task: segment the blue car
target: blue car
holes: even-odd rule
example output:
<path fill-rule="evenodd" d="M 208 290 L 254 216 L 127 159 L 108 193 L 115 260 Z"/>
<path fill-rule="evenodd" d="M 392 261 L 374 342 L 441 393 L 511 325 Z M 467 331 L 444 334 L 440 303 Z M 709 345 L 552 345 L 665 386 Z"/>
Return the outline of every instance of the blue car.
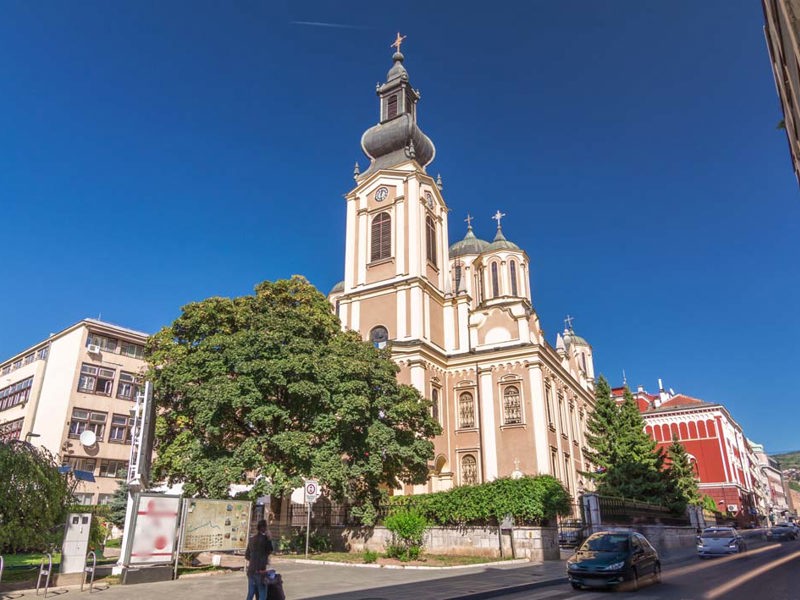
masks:
<path fill-rule="evenodd" d="M 656 582 L 661 582 L 661 563 L 658 553 L 644 536 L 635 532 L 599 532 L 590 536 L 567 562 L 567 573 L 569 581 L 574 589 L 591 588 L 606 588 L 627 585 L 637 590 L 642 580 L 650 578 Z"/>

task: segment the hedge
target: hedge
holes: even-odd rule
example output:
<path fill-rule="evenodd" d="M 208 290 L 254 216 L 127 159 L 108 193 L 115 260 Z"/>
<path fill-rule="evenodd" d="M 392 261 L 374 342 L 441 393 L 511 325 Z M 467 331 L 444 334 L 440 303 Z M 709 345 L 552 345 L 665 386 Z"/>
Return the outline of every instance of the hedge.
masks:
<path fill-rule="evenodd" d="M 506 515 L 511 515 L 516 525 L 540 526 L 546 525 L 557 516 L 571 514 L 571 498 L 558 479 L 547 474 L 517 479 L 505 478 L 482 484 L 457 487 L 447 491 L 409 496 L 395 496 L 390 498 L 390 514 L 398 509 L 414 509 L 431 523 L 441 526 L 471 526 L 498 525 Z"/>

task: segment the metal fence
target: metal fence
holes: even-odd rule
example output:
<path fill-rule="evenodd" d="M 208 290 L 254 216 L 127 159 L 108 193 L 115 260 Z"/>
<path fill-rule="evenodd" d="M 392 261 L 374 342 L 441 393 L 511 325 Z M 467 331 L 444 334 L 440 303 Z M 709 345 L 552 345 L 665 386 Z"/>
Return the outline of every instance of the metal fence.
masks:
<path fill-rule="evenodd" d="M 601 519 L 604 524 L 652 524 L 675 525 L 689 525 L 689 520 L 685 515 L 681 516 L 673 513 L 661 506 L 623 498 L 598 496 Z"/>
<path fill-rule="evenodd" d="M 359 516 L 354 514 L 353 507 L 348 505 L 329 502 L 322 500 L 311 505 L 311 514 L 310 523 L 312 528 L 322 528 L 357 527 L 363 524 Z M 286 524 L 293 527 L 305 527 L 308 521 L 308 505 L 292 502 L 288 508 Z M 389 504 L 379 506 L 376 523 L 381 523 L 388 513 Z"/>

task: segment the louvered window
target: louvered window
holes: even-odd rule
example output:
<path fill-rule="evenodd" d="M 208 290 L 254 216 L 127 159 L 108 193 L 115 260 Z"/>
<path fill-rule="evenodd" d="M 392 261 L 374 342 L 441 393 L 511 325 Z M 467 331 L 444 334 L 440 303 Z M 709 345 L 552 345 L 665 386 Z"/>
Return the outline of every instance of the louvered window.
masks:
<path fill-rule="evenodd" d="M 387 107 L 387 119 L 391 119 L 397 116 L 398 110 L 398 95 L 393 95 L 388 98 Z"/>
<path fill-rule="evenodd" d="M 426 242 L 427 258 L 433 265 L 437 265 L 436 254 L 436 232 L 434 220 L 431 216 L 427 216 L 426 221 Z"/>
<path fill-rule="evenodd" d="M 516 275 L 516 266 L 515 261 L 510 261 L 510 266 L 511 290 L 513 296 L 518 296 L 518 291 Z"/>
<path fill-rule="evenodd" d="M 493 297 L 497 297 L 499 294 L 499 289 L 498 274 L 497 263 L 492 263 L 491 268 L 492 295 Z"/>
<path fill-rule="evenodd" d="M 475 408 L 472 394 L 468 392 L 464 392 L 459 397 L 459 424 L 461 428 L 471 428 L 475 427 Z"/>
<path fill-rule="evenodd" d="M 375 261 L 391 257 L 391 217 L 386 213 L 380 213 L 372 220 L 371 237 L 371 261 Z"/>
<path fill-rule="evenodd" d="M 432 415 L 433 419 L 440 423 L 439 395 L 439 391 L 437 388 L 433 388 L 431 393 L 432 409 Z"/>
<path fill-rule="evenodd" d="M 454 290 L 456 293 L 461 290 L 462 267 L 461 262 L 456 262 L 454 268 L 455 282 L 455 286 Z"/>

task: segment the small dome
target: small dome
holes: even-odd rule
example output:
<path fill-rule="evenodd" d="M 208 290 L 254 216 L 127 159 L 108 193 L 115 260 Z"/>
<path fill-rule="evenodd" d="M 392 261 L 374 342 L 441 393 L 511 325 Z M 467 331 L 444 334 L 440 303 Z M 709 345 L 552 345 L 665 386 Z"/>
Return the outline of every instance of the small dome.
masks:
<path fill-rule="evenodd" d="M 483 240 L 476 238 L 471 227 L 469 225 L 467 233 L 463 239 L 453 244 L 449 247 L 449 254 L 450 258 L 455 258 L 466 255 L 480 255 L 489 245 L 489 243 Z"/>
<path fill-rule="evenodd" d="M 329 294 L 330 295 L 344 291 L 344 281 L 341 281 L 336 284 L 333 287 L 330 291 Z"/>
<path fill-rule="evenodd" d="M 566 345 L 584 346 L 591 348 L 591 346 L 585 339 L 580 336 L 576 335 L 572 329 L 565 331 L 563 338 Z"/>
<path fill-rule="evenodd" d="M 392 57 L 394 64 L 388 72 L 387 75 L 387 82 L 391 81 L 394 79 L 399 78 L 408 79 L 408 74 L 402 63 L 404 59 L 404 55 L 397 51 Z"/>
<path fill-rule="evenodd" d="M 515 244 L 507 240 L 504 236 L 500 227 L 498 226 L 497 233 L 492 243 L 485 248 L 484 252 L 491 252 L 497 250 L 515 250 L 519 251 L 521 249 Z"/>

